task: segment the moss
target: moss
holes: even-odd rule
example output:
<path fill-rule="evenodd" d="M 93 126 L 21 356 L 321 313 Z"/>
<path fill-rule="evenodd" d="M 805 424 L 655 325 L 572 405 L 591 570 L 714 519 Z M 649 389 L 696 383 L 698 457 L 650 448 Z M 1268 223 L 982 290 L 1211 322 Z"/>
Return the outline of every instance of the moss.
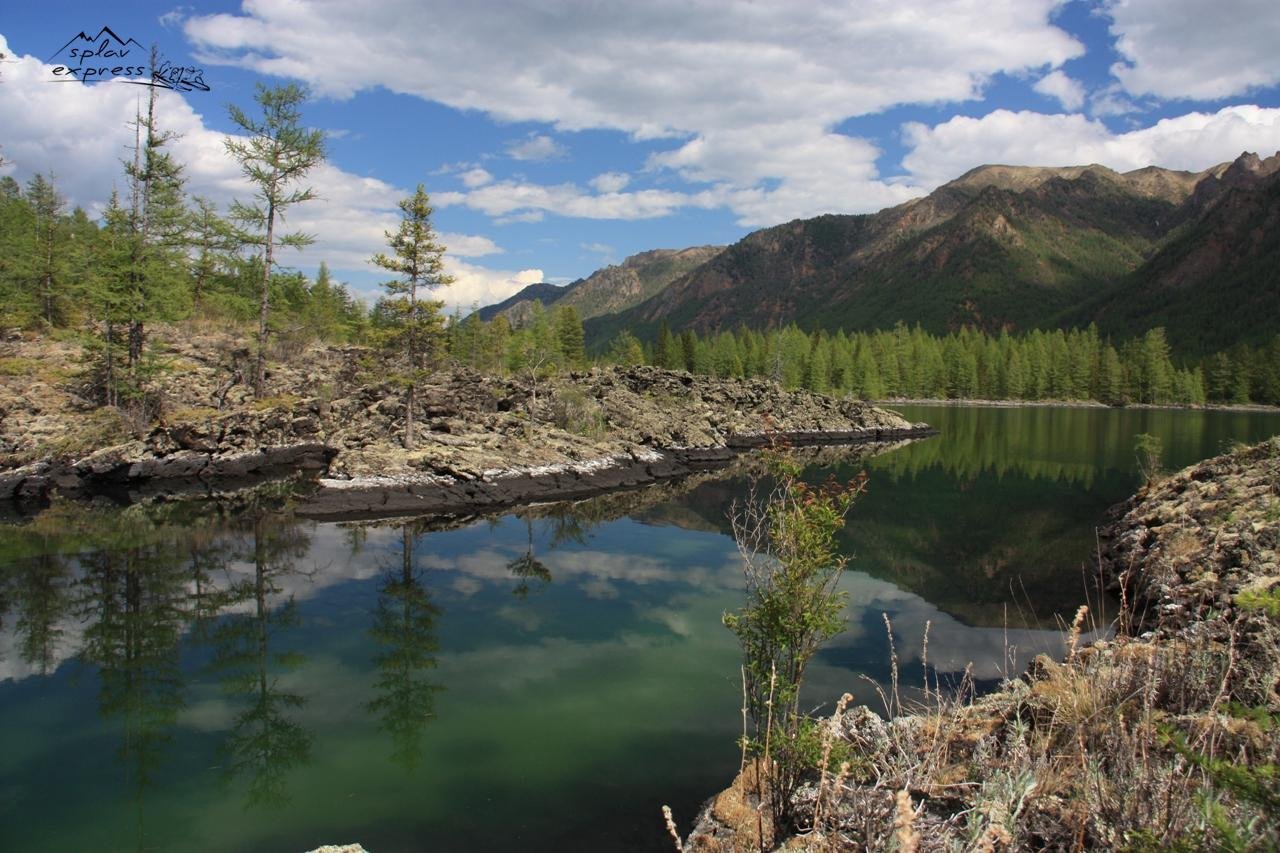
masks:
<path fill-rule="evenodd" d="M 0 376 L 16 377 L 23 376 L 35 376 L 41 363 L 36 359 L 16 357 L 0 358 Z"/>
<path fill-rule="evenodd" d="M 170 424 L 190 423 L 209 420 L 219 415 L 219 411 L 213 407 L 182 407 L 171 410 L 166 413 L 166 419 Z"/>
<path fill-rule="evenodd" d="M 62 457 L 82 456 L 98 449 L 122 443 L 132 437 L 128 422 L 117 408 L 103 407 L 71 421 L 66 431 L 60 436 L 47 442 L 39 448 L 39 455 L 50 455 Z"/>
<path fill-rule="evenodd" d="M 274 396 L 261 398 L 252 402 L 251 407 L 254 411 L 262 412 L 277 408 L 284 409 L 291 409 L 296 408 L 303 398 L 293 394 L 286 393 Z"/>

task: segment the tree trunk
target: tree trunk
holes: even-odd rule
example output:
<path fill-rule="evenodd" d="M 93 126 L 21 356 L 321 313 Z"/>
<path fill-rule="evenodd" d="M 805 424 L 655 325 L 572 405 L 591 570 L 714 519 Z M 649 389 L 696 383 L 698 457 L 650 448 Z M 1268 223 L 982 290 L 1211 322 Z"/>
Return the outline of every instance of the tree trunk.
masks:
<path fill-rule="evenodd" d="M 117 406 L 114 371 L 114 324 L 110 321 L 106 322 L 106 353 L 105 376 L 105 403 L 109 406 Z"/>
<path fill-rule="evenodd" d="M 140 360 L 143 350 L 145 338 L 145 329 L 143 321 L 139 320 L 134 320 L 130 322 L 128 336 L 128 358 L 130 366 L 133 367 Z"/>
<path fill-rule="evenodd" d="M 411 382 L 409 385 L 406 398 L 406 406 L 404 440 L 404 447 L 411 450 L 415 447 L 414 426 L 415 394 L 416 388 L 416 383 Z"/>
<path fill-rule="evenodd" d="M 271 269 L 273 264 L 274 220 L 275 205 L 269 202 L 267 214 L 267 230 L 264 251 L 264 268 L 260 291 L 259 327 L 257 338 L 257 354 L 254 375 L 254 398 L 262 398 L 265 385 L 265 359 L 268 334 L 268 324 Z"/>

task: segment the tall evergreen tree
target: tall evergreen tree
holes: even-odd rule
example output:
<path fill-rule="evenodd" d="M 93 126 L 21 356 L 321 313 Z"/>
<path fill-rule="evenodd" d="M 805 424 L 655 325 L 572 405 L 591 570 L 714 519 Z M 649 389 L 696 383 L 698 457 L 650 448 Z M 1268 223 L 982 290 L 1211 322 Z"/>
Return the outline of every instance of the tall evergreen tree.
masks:
<path fill-rule="evenodd" d="M 41 316 L 48 325 L 59 324 L 65 320 L 66 298 L 63 292 L 65 260 L 63 253 L 65 234 L 62 218 L 65 202 L 51 181 L 38 173 L 27 184 L 26 199 L 31 215 L 31 247 L 24 273 L 37 302 Z"/>
<path fill-rule="evenodd" d="M 554 320 L 555 328 L 560 350 L 566 365 L 571 368 L 580 367 L 585 361 L 585 335 L 583 325 L 577 310 L 574 306 L 556 306 Z"/>
<path fill-rule="evenodd" d="M 656 366 L 670 370 L 676 366 L 675 345 L 670 329 L 667 323 L 664 319 L 660 324 L 658 335 L 654 344 L 653 361 Z"/>
<path fill-rule="evenodd" d="M 231 254 L 235 248 L 235 234 L 229 223 L 220 217 L 214 204 L 206 198 L 197 196 L 192 199 L 193 203 L 188 224 L 189 244 L 193 254 L 190 271 L 191 275 L 192 300 L 198 308 L 202 305 L 216 279 L 231 267 Z"/>
<path fill-rule="evenodd" d="M 408 367 L 402 379 L 406 386 L 406 410 L 403 441 L 406 448 L 414 448 L 415 392 L 420 375 L 441 343 L 442 324 L 441 303 L 421 299 L 420 289 L 436 289 L 452 283 L 454 279 L 444 271 L 445 246 L 438 242 L 430 221 L 432 209 L 423 185 L 419 184 L 413 196 L 400 202 L 401 224 L 395 233 L 385 232 L 393 255 L 380 253 L 372 258 L 373 264 L 399 276 L 383 284 L 388 294 L 385 307 L 392 319 L 395 345 L 403 350 Z"/>
<path fill-rule="evenodd" d="M 174 317 L 184 300 L 185 256 L 188 216 L 184 203 L 182 168 L 164 148 L 177 134 L 158 131 L 156 114 L 158 87 L 150 87 L 146 116 L 136 115 L 134 157 L 124 168 L 130 184 L 129 254 L 126 276 L 118 284 L 125 289 L 124 303 L 128 316 L 128 365 L 135 370 L 145 347 L 146 325 L 154 317 Z M 153 47 L 152 64 L 157 64 L 158 58 Z"/>
<path fill-rule="evenodd" d="M 283 220 L 289 208 L 317 197 L 311 188 L 296 188 L 296 184 L 325 159 L 324 135 L 322 131 L 305 129 L 301 124 L 300 104 L 307 99 L 307 89 L 295 84 L 272 88 L 258 84 L 255 100 L 264 112 L 260 118 L 252 118 L 233 104 L 229 109 L 231 121 L 249 135 L 247 139 L 228 138 L 225 143 L 227 150 L 239 163 L 243 173 L 256 186 L 252 203 L 234 201 L 230 216 L 242 226 L 241 241 L 246 245 L 260 247 L 262 263 L 258 294 L 258 321 L 257 350 L 253 381 L 255 395 L 262 396 L 265 380 L 265 361 L 269 330 L 271 279 L 276 264 L 275 253 L 278 246 L 301 248 L 313 242 L 313 238 L 300 232 L 282 235 L 276 233 L 277 220 Z"/>

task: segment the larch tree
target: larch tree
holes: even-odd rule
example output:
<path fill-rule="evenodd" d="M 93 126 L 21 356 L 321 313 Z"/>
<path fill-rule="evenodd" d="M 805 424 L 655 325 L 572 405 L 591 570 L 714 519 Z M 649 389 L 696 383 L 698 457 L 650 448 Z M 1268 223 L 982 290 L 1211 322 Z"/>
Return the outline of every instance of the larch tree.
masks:
<path fill-rule="evenodd" d="M 309 96 L 306 88 L 294 84 L 271 88 L 258 84 L 255 100 L 262 109 L 262 117 L 251 117 L 234 105 L 229 107 L 230 120 L 248 134 L 246 138 L 232 138 L 225 141 L 226 150 L 239 162 L 242 171 L 255 187 L 253 202 L 247 203 L 235 200 L 229 216 L 241 226 L 240 240 L 243 244 L 260 248 L 262 261 L 258 295 L 259 323 L 253 383 L 255 396 L 262 396 L 265 382 L 265 360 L 269 330 L 271 285 L 276 248 L 286 246 L 301 248 L 314 242 L 314 238 L 300 232 L 277 234 L 277 223 L 284 220 L 287 210 L 297 204 L 317 198 L 312 188 L 298 188 L 297 183 L 325 159 L 324 131 L 306 129 L 301 124 L 299 106 Z"/>
<path fill-rule="evenodd" d="M 406 370 L 400 378 L 406 388 L 406 408 L 403 443 L 408 450 L 414 448 L 414 428 L 417 384 L 439 345 L 443 329 L 442 302 L 422 299 L 422 290 L 434 291 L 455 281 L 444 269 L 445 246 L 438 241 L 430 220 L 432 209 L 423 185 L 419 184 L 414 195 L 400 202 L 401 222 L 396 232 L 385 232 L 391 253 L 379 253 L 370 260 L 377 266 L 398 276 L 382 284 L 388 295 L 382 304 L 389 326 L 387 343 L 405 354 Z"/>
<path fill-rule="evenodd" d="M 62 320 L 62 306 L 59 294 L 62 284 L 64 230 L 62 220 L 65 203 L 52 182 L 37 174 L 27 183 L 26 198 L 32 215 L 33 235 L 32 251 L 28 254 L 30 262 L 26 271 L 42 317 L 51 326 Z"/>
<path fill-rule="evenodd" d="M 191 266 L 191 294 L 196 307 L 202 306 L 212 284 L 232 265 L 231 254 L 235 248 L 235 234 L 230 225 L 218 215 L 216 206 L 207 198 L 195 196 L 188 224 L 188 240 L 192 255 Z"/>
<path fill-rule="evenodd" d="M 145 118 L 139 111 L 135 121 L 136 134 L 133 159 L 124 166 L 130 187 L 129 228 L 131 238 L 126 277 L 120 284 L 126 291 L 124 302 L 128 321 L 128 365 L 132 371 L 142 358 L 148 320 L 175 316 L 174 308 L 186 302 L 185 256 L 188 219 L 183 188 L 182 166 L 164 148 L 177 134 L 158 131 L 156 114 L 158 86 L 150 88 Z M 151 62 L 155 68 L 159 60 L 153 48 Z"/>

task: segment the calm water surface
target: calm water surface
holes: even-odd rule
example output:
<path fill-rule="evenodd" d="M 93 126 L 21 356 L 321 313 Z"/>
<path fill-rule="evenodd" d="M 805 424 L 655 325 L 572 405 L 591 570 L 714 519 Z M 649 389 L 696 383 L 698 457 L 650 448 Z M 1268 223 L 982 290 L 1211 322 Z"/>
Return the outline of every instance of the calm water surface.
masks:
<path fill-rule="evenodd" d="M 670 803 L 683 826 L 736 769 L 740 701 L 737 647 L 719 617 L 742 603 L 741 573 L 725 519 L 730 502 L 744 492 L 744 470 L 567 506 L 543 507 L 470 522 L 423 520 L 331 525 L 294 519 L 283 495 L 263 494 L 231 505 L 55 506 L 39 516 L 0 523 L 0 850 L 303 850 L 325 843 L 361 841 L 369 850 L 663 850 L 660 805 Z M 957 680 L 968 664 L 982 687 L 1041 651 L 1060 650 L 1058 623 L 1085 600 L 1094 525 L 1136 486 L 1132 436 L 1143 431 L 1161 436 L 1171 468 L 1280 432 L 1280 416 L 1193 412 L 905 407 L 904 415 L 939 426 L 942 435 L 870 458 L 824 450 L 809 469 L 815 479 L 869 471 L 872 487 L 852 513 L 842 544 L 855 557 L 843 584 L 850 594 L 849 629 L 821 652 L 809 675 L 806 705 L 827 708 L 846 689 L 873 705 L 890 657 L 882 613 L 890 616 L 905 684 L 920 683 L 922 637 L 929 624 L 929 662 L 944 683 Z"/>

